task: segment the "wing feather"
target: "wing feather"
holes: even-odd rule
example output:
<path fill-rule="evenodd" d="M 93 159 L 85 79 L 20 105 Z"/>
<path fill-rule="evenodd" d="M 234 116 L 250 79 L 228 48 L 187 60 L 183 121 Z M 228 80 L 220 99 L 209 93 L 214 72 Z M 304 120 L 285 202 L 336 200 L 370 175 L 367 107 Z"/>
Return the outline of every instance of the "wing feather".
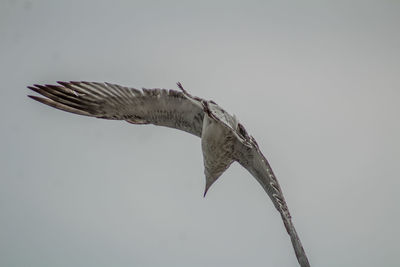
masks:
<path fill-rule="evenodd" d="M 251 146 L 241 145 L 237 150 L 237 161 L 253 175 L 266 192 L 281 215 L 284 225 L 290 237 L 298 261 L 302 267 L 309 267 L 310 265 L 299 237 L 292 222 L 291 216 L 280 186 L 268 161 L 262 153 L 253 137 L 250 137 Z"/>
<path fill-rule="evenodd" d="M 202 108 L 189 100 L 179 91 L 163 89 L 144 89 L 140 90 L 109 83 L 85 82 L 58 82 L 60 85 L 37 85 L 27 87 L 45 97 L 28 96 L 42 103 L 58 109 L 77 114 L 82 115 L 100 118 L 118 120 L 125 120 L 131 123 L 140 124 L 151 124 L 169 127 L 185 131 L 195 135 L 201 137 L 204 114 Z"/>

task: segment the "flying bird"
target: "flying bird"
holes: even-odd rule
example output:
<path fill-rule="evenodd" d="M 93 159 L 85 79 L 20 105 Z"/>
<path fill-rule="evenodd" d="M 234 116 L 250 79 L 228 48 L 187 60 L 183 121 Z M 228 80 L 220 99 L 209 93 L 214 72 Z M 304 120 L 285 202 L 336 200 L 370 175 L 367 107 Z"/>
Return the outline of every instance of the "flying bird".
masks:
<path fill-rule="evenodd" d="M 173 128 L 187 132 L 201 138 L 201 142 L 206 182 L 204 196 L 212 185 L 233 162 L 238 162 L 251 173 L 264 189 L 280 214 L 286 229 L 289 235 L 298 261 L 301 267 L 306 267 L 310 265 L 300 240 L 294 226 L 284 197 L 280 186 L 267 160 L 262 153 L 255 139 L 249 135 L 244 127 L 237 119 L 211 100 L 206 100 L 189 94 L 183 87 L 181 83 L 176 83 L 181 91 L 162 89 L 144 89 L 140 90 L 109 83 L 85 82 L 69 82 L 58 82 L 58 85 L 36 85 L 27 87 L 45 97 L 29 95 L 32 99 L 55 108 L 80 115 L 113 120 L 124 120 L 133 124 L 151 124 Z"/>

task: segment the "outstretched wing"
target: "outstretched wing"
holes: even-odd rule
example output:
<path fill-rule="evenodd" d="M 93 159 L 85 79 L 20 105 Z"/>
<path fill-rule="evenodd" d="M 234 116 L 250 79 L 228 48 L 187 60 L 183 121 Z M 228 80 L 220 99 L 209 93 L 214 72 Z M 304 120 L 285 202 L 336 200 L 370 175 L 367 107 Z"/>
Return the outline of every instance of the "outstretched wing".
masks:
<path fill-rule="evenodd" d="M 151 124 L 169 127 L 185 131 L 195 135 L 201 137 L 204 114 L 200 106 L 190 101 L 179 91 L 163 89 L 144 89 L 140 90 L 136 89 L 108 83 L 86 82 L 58 82 L 60 85 L 37 85 L 27 87 L 45 97 L 41 97 L 29 95 L 33 99 L 52 107 L 76 114 L 100 118 L 118 120 L 125 120 L 131 123 L 138 124 Z"/>
<path fill-rule="evenodd" d="M 249 137 L 250 145 L 246 145 L 240 144 L 237 150 L 237 161 L 252 174 L 264 189 L 272 201 L 277 210 L 279 211 L 286 229 L 290 237 L 298 261 L 302 267 L 308 267 L 310 266 L 306 255 L 298 235 L 292 222 L 290 214 L 280 186 L 267 160 L 261 152 L 256 142 L 253 137 Z"/>

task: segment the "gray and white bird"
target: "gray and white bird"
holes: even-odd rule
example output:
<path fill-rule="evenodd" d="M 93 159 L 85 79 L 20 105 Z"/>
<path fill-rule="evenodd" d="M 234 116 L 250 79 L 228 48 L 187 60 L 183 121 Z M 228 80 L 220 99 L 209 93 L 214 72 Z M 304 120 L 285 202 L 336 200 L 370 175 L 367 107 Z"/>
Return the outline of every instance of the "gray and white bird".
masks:
<path fill-rule="evenodd" d="M 300 266 L 305 267 L 310 266 L 306 255 L 293 223 L 285 200 L 279 184 L 267 160 L 261 152 L 257 143 L 253 137 L 248 134 L 243 125 L 239 123 L 235 116 L 231 115 L 214 102 L 192 96 L 178 82 L 179 91 L 163 89 L 144 89 L 140 90 L 109 83 L 85 82 L 58 82 L 59 85 L 38 85 L 27 87 L 45 97 L 28 95 L 33 99 L 55 108 L 76 114 L 99 118 L 115 120 L 124 120 L 133 124 L 151 124 L 169 127 L 185 131 L 201 138 L 201 143 L 204 163 L 206 182 L 204 197 L 210 187 L 235 160 L 249 171 L 262 186 L 279 212 L 290 238 Z"/>

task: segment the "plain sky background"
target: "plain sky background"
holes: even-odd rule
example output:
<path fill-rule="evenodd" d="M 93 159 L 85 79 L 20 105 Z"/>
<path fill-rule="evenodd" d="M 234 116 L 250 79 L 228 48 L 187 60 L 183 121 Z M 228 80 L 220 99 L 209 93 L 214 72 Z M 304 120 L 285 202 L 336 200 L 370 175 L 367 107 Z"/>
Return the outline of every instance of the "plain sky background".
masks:
<path fill-rule="evenodd" d="M 256 139 L 272 166 L 282 187 L 298 232 L 313 266 L 399 266 L 400 212 L 400 120 L 400 1 L 51 1 L 0 0 L 0 128 L 0 266 L 74 267 L 103 266 L 298 266 L 292 247 L 279 216 L 268 197 L 252 176 L 237 164 L 232 165 L 203 199 L 204 179 L 200 139 L 172 129 L 152 126 L 135 126 L 124 122 L 100 120 L 65 113 L 37 103 L 26 97 L 29 92 L 26 86 L 36 83 L 54 83 L 59 80 L 106 81 L 128 86 L 176 88 L 175 82 L 180 81 L 192 95 L 214 100 L 228 111 L 234 113 Z"/>

